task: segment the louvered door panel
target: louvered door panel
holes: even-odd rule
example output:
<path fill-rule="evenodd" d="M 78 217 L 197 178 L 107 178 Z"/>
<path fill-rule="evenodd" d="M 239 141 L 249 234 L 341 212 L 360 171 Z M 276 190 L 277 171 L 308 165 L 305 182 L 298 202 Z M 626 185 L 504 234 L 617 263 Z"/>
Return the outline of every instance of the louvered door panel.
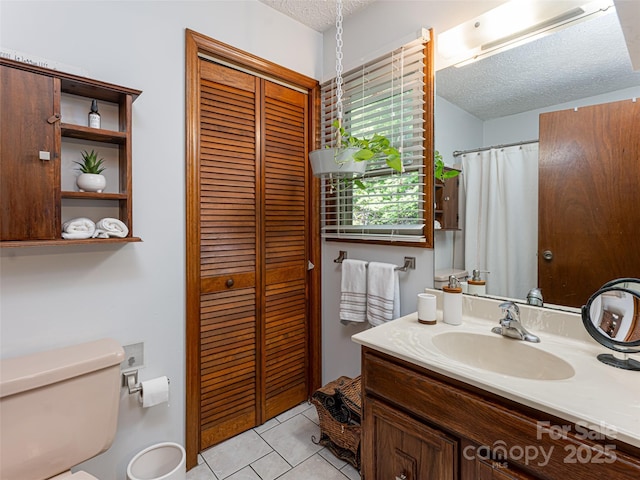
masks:
<path fill-rule="evenodd" d="M 200 251 L 201 291 L 200 314 L 200 344 L 201 386 L 200 406 L 201 450 L 255 426 L 258 420 L 258 335 L 256 311 L 257 231 L 256 137 L 255 128 L 256 104 L 256 81 L 252 76 L 202 61 L 200 93 Z"/>
<path fill-rule="evenodd" d="M 201 311 L 201 416 L 202 439 L 203 445 L 210 445 L 253 427 L 256 422 L 256 365 L 255 288 L 248 288 L 206 294 L 202 294 Z"/>
<path fill-rule="evenodd" d="M 265 411 L 268 419 L 296 405 L 308 397 L 308 354 L 306 288 L 307 206 L 305 198 L 306 172 L 307 167 L 305 138 L 306 98 L 302 93 L 265 81 L 264 122 L 264 202 L 265 314 Z"/>

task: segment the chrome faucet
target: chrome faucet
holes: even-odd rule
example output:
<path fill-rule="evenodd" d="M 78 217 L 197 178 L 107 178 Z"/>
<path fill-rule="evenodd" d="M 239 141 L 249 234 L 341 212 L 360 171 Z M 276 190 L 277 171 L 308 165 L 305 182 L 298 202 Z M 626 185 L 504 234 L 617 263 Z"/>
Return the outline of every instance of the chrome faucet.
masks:
<path fill-rule="evenodd" d="M 502 310 L 504 317 L 500 321 L 500 326 L 492 328 L 492 333 L 494 333 L 516 339 L 536 343 L 540 342 L 540 338 L 528 332 L 520 322 L 520 314 L 518 306 L 514 303 L 509 301 L 501 304 L 499 306 Z"/>
<path fill-rule="evenodd" d="M 536 287 L 537 288 L 533 288 L 528 292 L 527 297 L 527 303 L 531 305 L 538 306 L 542 307 L 544 305 L 542 293 L 540 288 Z"/>

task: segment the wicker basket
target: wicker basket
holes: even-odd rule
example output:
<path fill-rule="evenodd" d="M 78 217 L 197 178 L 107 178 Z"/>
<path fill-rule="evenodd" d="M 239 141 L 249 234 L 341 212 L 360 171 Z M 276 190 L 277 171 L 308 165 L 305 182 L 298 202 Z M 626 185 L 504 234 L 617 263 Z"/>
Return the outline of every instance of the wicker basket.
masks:
<path fill-rule="evenodd" d="M 361 463 L 360 452 L 361 430 L 361 406 L 360 377 L 353 379 L 346 377 L 342 377 L 317 390 L 312 396 L 311 401 L 316 407 L 320 423 L 321 437 L 317 443 L 327 447 L 335 456 L 348 462 L 360 471 Z"/>

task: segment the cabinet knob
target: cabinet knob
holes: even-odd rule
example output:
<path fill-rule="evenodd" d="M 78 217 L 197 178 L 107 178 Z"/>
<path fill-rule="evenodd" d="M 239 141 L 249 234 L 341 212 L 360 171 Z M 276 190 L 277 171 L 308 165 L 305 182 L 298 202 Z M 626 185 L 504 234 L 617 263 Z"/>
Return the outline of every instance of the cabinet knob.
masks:
<path fill-rule="evenodd" d="M 234 280 L 231 278 L 229 278 L 226 282 L 226 286 L 229 288 L 233 286 L 234 284 Z"/>
<path fill-rule="evenodd" d="M 407 480 L 407 476 L 403 473 L 398 477 L 397 475 L 395 478 L 395 480 Z"/>
<path fill-rule="evenodd" d="M 548 261 L 552 260 L 553 256 L 553 255 L 552 251 L 548 250 L 545 250 L 543 253 L 543 258 Z"/>
<path fill-rule="evenodd" d="M 51 157 L 50 152 L 46 151 L 39 151 L 39 159 L 42 161 L 50 161 L 51 159 Z"/>

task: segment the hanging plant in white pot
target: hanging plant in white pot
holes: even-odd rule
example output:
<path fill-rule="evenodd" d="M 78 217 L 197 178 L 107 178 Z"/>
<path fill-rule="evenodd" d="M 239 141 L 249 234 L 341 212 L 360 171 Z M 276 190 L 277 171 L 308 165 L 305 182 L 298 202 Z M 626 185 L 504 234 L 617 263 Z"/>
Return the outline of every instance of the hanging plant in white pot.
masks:
<path fill-rule="evenodd" d="M 343 113 L 342 98 L 343 94 L 342 61 L 342 0 L 336 0 L 336 104 L 337 119 L 333 122 L 333 126 L 336 130 L 335 146 L 331 148 L 324 148 L 312 151 L 309 154 L 313 174 L 317 177 L 327 177 L 350 178 L 354 176 L 362 176 L 366 169 L 366 160 L 384 158 L 389 167 L 399 172 L 404 172 L 400 153 L 396 148 L 392 147 L 390 141 L 384 136 L 375 133 L 371 138 L 357 138 L 345 130 L 342 125 Z M 364 187 L 360 181 L 355 181 L 360 188 Z"/>
<path fill-rule="evenodd" d="M 350 148 L 346 149 L 338 148 L 325 148 L 316 150 L 309 152 L 309 157 L 314 176 L 319 177 L 323 177 L 329 175 L 339 176 L 344 175 L 363 175 L 367 166 L 364 162 L 358 162 L 354 160 L 353 155 L 358 152 L 358 148 Z"/>
<path fill-rule="evenodd" d="M 79 165 L 78 169 L 81 173 L 75 180 L 80 192 L 94 192 L 101 193 L 106 185 L 106 178 L 101 173 L 106 169 L 102 165 L 104 159 L 99 159 L 97 154 L 93 149 L 91 152 L 83 151 L 81 155 L 82 155 L 83 162 L 73 162 Z"/>

